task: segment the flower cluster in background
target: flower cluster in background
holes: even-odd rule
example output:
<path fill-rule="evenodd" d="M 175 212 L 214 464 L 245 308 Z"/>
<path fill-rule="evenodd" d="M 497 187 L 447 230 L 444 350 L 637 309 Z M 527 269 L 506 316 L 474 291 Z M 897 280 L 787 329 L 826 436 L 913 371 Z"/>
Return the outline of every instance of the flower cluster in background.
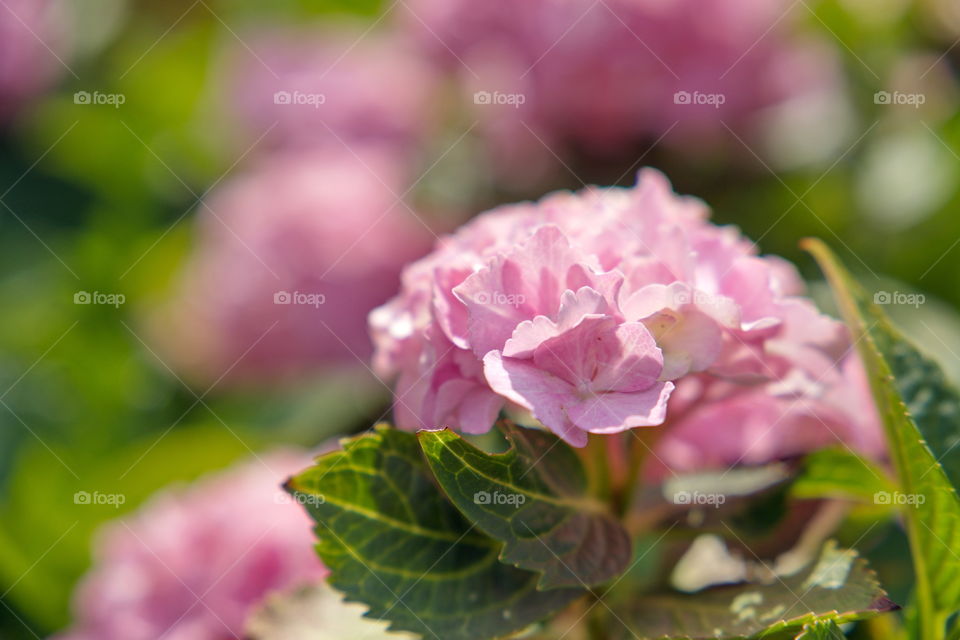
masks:
<path fill-rule="evenodd" d="M 505 173 L 564 162 L 580 152 L 598 162 L 624 157 L 660 138 L 694 163 L 715 152 L 718 144 L 731 141 L 727 128 L 757 140 L 758 112 L 791 99 L 805 100 L 838 90 L 835 54 L 828 44 L 813 38 L 801 39 L 791 28 L 803 16 L 781 0 L 662 2 L 655 0 L 605 2 L 534 0 L 517 7 L 508 2 L 419 0 L 410 3 L 405 19 L 411 32 L 435 61 L 455 76 L 485 134 L 491 138 L 490 152 Z M 734 143 L 725 149 L 740 154 Z"/>
<path fill-rule="evenodd" d="M 202 480 L 188 489 L 172 489 L 151 499 L 136 515 L 112 523 L 101 531 L 95 544 L 94 567 L 81 583 L 74 602 L 77 614 L 76 628 L 58 637 L 64 640 L 195 640 L 242 637 L 248 616 L 267 595 L 320 582 L 326 571 L 313 551 L 309 520 L 301 507 L 279 488 L 284 478 L 309 464 L 309 457 L 294 451 L 278 451 L 258 456 L 240 466 Z"/>
<path fill-rule="evenodd" d="M 6 121 L 24 108 L 27 102 L 52 84 L 57 77 L 66 72 L 62 58 L 69 58 L 71 35 L 68 31 L 69 6 L 60 0 L 10 0 L 5 2 L 0 13 L 0 121 Z"/>
<path fill-rule="evenodd" d="M 204 203 L 195 256 L 185 270 L 182 292 L 168 306 L 165 315 L 157 319 L 156 333 L 183 369 L 205 380 L 214 380 L 229 368 L 232 376 L 265 380 L 269 377 L 337 363 L 355 367 L 369 358 L 370 349 L 364 319 L 371 308 L 388 299 L 397 288 L 401 266 L 422 254 L 432 238 L 431 232 L 398 196 L 405 180 L 392 156 L 376 150 L 363 151 L 364 156 L 318 150 L 290 151 L 275 154 L 224 184 Z"/>

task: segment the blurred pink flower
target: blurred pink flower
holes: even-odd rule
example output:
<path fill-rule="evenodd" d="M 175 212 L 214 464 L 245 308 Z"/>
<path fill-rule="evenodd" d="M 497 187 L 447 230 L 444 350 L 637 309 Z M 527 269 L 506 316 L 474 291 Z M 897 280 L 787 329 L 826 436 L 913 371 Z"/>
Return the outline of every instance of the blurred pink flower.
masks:
<path fill-rule="evenodd" d="M 633 146 L 660 138 L 684 152 L 702 154 L 722 137 L 730 137 L 726 127 L 745 132 L 760 109 L 793 97 L 834 87 L 837 77 L 833 52 L 825 44 L 799 40 L 792 31 L 804 9 L 785 0 L 529 0 L 519 3 L 506 0 L 411 0 L 406 8 L 409 28 L 434 58 L 461 78 L 476 115 L 496 143 L 491 145 L 509 171 L 524 168 L 536 158 L 551 157 L 545 146 L 562 156 L 567 149 L 601 156 L 629 152 Z"/>
<path fill-rule="evenodd" d="M 574 446 L 586 444 L 587 433 L 611 433 L 670 421 L 694 380 L 716 381 L 740 394 L 760 390 L 769 398 L 797 396 L 810 400 L 831 393 L 844 379 L 836 372 L 848 346 L 843 325 L 823 315 L 802 294 L 803 284 L 792 265 L 776 257 L 758 257 L 755 246 L 733 228 L 710 225 L 706 207 L 697 199 L 676 196 L 661 173 L 645 169 L 634 189 L 588 189 L 578 193 L 556 193 L 536 203 L 506 206 L 484 214 L 438 243 L 433 253 L 405 269 L 401 294 L 371 314 L 371 325 L 377 347 L 373 364 L 383 375 L 397 376 L 395 409 L 398 425 L 407 428 L 454 427 L 473 434 L 488 431 L 503 405 L 524 409 Z M 685 391 L 666 407 L 675 383 Z"/>
<path fill-rule="evenodd" d="M 156 318 L 154 331 L 183 370 L 211 380 L 229 372 L 232 378 L 266 379 L 282 373 L 295 373 L 337 362 L 360 365 L 370 356 L 371 348 L 365 320 L 367 313 L 398 290 L 401 266 L 425 253 L 431 236 L 426 226 L 398 197 L 405 190 L 403 169 L 392 156 L 366 151 L 361 155 L 328 152 L 290 152 L 269 157 L 216 190 L 200 210 L 200 227 L 195 252 L 184 273 L 179 293 Z"/>
<path fill-rule="evenodd" d="M 277 451 L 201 480 L 186 489 L 170 489 L 158 494 L 133 514 L 104 526 L 95 545 L 94 566 L 83 580 L 75 596 L 76 625 L 59 640 L 229 640 L 242 637 L 245 619 L 267 594 L 322 580 L 326 572 L 312 547 L 311 521 L 301 505 L 296 504 L 280 487 L 287 476 L 311 464 L 307 455 L 290 451 Z"/>
<path fill-rule="evenodd" d="M 225 73 L 228 78 L 229 110 L 236 116 L 246 134 L 245 146 L 267 133 L 267 144 L 284 147 L 314 147 L 353 148 L 357 145 L 385 145 L 397 151 L 409 152 L 417 147 L 436 121 L 436 71 L 396 33 L 369 33 L 342 25 L 336 29 L 274 32 L 251 38 L 251 48 L 258 53 L 255 57 L 244 47 L 231 54 Z"/>
<path fill-rule="evenodd" d="M 0 121 L 7 119 L 23 106 L 24 102 L 47 87 L 65 68 L 57 56 L 65 57 L 65 6 L 57 0 L 5 0 L 0 5 Z"/>

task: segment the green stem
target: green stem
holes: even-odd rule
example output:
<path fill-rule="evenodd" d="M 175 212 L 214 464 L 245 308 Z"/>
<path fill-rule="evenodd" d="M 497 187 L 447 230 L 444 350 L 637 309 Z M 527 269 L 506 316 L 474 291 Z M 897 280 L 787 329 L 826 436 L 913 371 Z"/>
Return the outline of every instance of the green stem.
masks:
<path fill-rule="evenodd" d="M 606 640 L 609 635 L 602 611 L 598 611 L 598 607 L 594 606 L 588 616 L 587 623 L 587 633 L 590 640 Z M 592 600 L 597 601 L 602 595 L 593 594 Z"/>
<path fill-rule="evenodd" d="M 625 434 L 613 434 L 604 437 L 605 448 L 610 481 L 610 499 L 614 513 L 622 514 L 626 507 L 625 500 L 631 478 L 630 473 L 631 463 L 629 459 L 629 444 L 622 439 Z"/>
<path fill-rule="evenodd" d="M 599 436 L 591 435 L 587 446 L 581 458 L 588 470 L 589 493 L 605 503 L 610 500 L 611 484 L 610 472 L 607 462 L 607 453 L 604 440 L 607 436 Z"/>

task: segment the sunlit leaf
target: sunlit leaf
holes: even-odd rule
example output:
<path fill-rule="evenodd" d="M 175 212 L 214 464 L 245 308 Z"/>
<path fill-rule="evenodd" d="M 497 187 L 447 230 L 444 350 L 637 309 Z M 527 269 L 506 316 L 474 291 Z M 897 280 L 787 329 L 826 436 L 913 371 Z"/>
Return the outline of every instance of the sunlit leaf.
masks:
<path fill-rule="evenodd" d="M 539 588 L 594 585 L 608 581 L 624 571 L 631 557 L 630 539 L 625 530 L 603 505 L 587 494 L 587 477 L 576 453 L 560 439 L 547 432 L 503 423 L 500 427 L 512 446 L 505 454 L 489 454 L 471 445 L 451 431 L 423 431 L 418 434 L 422 448 L 440 485 L 460 511 L 481 530 L 504 543 L 501 560 L 521 568 L 543 573 Z"/>
<path fill-rule="evenodd" d="M 949 388 L 937 366 L 919 353 L 890 323 L 884 314 L 853 279 L 826 246 L 817 241 L 808 241 L 807 248 L 814 254 L 828 278 L 867 371 L 874 397 L 884 424 L 890 452 L 899 480 L 899 492 L 892 501 L 901 504 L 909 536 L 916 577 L 916 597 L 925 639 L 941 637 L 946 616 L 960 609 L 960 557 L 955 550 L 960 548 L 960 501 L 949 476 L 957 476 L 956 468 L 949 474 L 930 447 L 936 447 L 940 457 L 946 456 L 949 443 L 956 437 L 960 407 L 956 392 Z"/>
<path fill-rule="evenodd" d="M 536 590 L 538 575 L 499 562 L 502 545 L 470 524 L 438 489 L 424 459 L 415 435 L 381 425 L 372 433 L 344 441 L 344 450 L 320 457 L 316 465 L 288 481 L 287 487 L 317 521 L 318 553 L 331 571 L 329 582 L 347 595 L 347 599 L 368 605 L 367 617 L 391 621 L 391 629 L 411 631 L 436 640 L 475 640 L 498 637 L 518 631 L 560 609 L 584 592 L 578 589 Z"/>

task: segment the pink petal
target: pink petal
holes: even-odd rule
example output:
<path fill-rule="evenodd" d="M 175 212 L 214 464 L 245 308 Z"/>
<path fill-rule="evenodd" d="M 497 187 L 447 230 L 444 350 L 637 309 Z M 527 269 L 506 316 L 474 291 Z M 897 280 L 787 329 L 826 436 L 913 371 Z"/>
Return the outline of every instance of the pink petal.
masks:
<path fill-rule="evenodd" d="M 490 351 L 484 358 L 484 372 L 487 380 L 493 390 L 515 403 L 531 411 L 535 418 L 571 445 L 579 447 L 585 446 L 587 442 L 587 435 L 572 424 L 566 414 L 566 408 L 578 401 L 570 385 L 525 361 L 503 357 L 498 351 Z"/>
<path fill-rule="evenodd" d="M 574 327 L 560 335 L 545 341 L 533 353 L 533 362 L 536 367 L 550 373 L 575 388 L 588 386 L 599 372 L 600 362 L 615 361 L 620 348 L 614 336 L 617 320 L 608 316 L 586 316 Z"/>
<path fill-rule="evenodd" d="M 503 398 L 483 387 L 476 385 L 475 389 L 464 397 L 459 410 L 460 427 L 465 433 L 480 434 L 488 432 L 496 421 L 500 411 L 504 404 Z"/>
<path fill-rule="evenodd" d="M 510 252 L 496 257 L 488 265 L 472 274 L 461 284 L 453 289 L 453 293 L 466 305 L 468 312 L 468 333 L 470 346 L 479 358 L 491 350 L 501 350 L 519 323 L 542 314 L 553 318 L 558 313 L 563 293 L 567 290 L 577 290 L 588 285 L 613 300 L 622 281 L 622 275 L 617 272 L 599 273 L 593 264 L 570 245 L 566 236 L 555 225 L 541 225 L 526 243 Z"/>
<path fill-rule="evenodd" d="M 568 290 L 562 294 L 559 313 L 556 322 L 544 315 L 540 315 L 531 320 L 524 321 L 518 325 L 503 349 L 503 354 L 508 357 L 526 358 L 531 356 L 536 348 L 546 340 L 555 337 L 576 326 L 586 317 L 598 317 L 607 311 L 609 305 L 600 293 L 588 287 L 584 287 L 576 292 Z"/>
<path fill-rule="evenodd" d="M 663 358 L 661 350 L 646 326 L 638 322 L 628 322 L 618 325 L 615 330 L 595 337 L 594 343 L 608 347 L 598 350 L 595 364 L 596 370 L 590 385 L 591 389 L 598 392 L 615 391 L 629 392 L 640 391 L 650 388 L 661 375 L 663 367 Z"/>
<path fill-rule="evenodd" d="M 671 382 L 661 382 L 643 391 L 628 393 L 612 392 L 602 393 L 577 401 L 566 409 L 569 419 L 578 427 L 586 431 L 604 434 L 615 433 L 636 427 L 661 425 L 665 419 L 668 399 L 674 386 Z"/>

